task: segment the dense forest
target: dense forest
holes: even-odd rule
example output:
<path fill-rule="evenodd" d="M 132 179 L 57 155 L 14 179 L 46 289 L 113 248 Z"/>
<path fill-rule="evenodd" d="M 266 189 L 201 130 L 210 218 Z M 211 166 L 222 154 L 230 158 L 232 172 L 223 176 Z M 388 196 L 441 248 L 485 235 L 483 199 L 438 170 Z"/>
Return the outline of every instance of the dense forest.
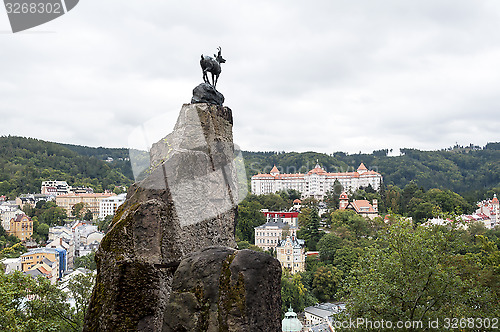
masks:
<path fill-rule="evenodd" d="M 341 152 L 336 152 L 331 155 L 313 152 L 298 153 L 294 152 L 243 152 L 248 178 L 260 172 L 269 172 L 273 165 L 278 166 L 284 173 L 306 172 L 314 168 L 317 162 L 326 170 L 330 172 L 338 172 L 353 171 L 362 163 L 383 175 L 385 185 L 403 188 L 411 182 L 427 190 L 433 188 L 448 190 L 467 196 L 473 196 L 473 199 L 481 199 L 492 196 L 493 188 L 500 188 L 500 143 L 489 143 L 483 147 L 472 146 L 466 147 L 458 146 L 437 151 L 422 151 L 414 149 L 401 149 L 401 156 L 389 156 L 389 150 L 374 151 L 370 154 L 348 154 Z"/>
<path fill-rule="evenodd" d="M 343 152 L 328 154 L 312 152 L 243 152 L 248 178 L 260 172 L 269 172 L 273 165 L 277 165 L 281 171 L 288 173 L 309 171 L 318 163 L 329 172 L 338 172 L 353 171 L 362 163 L 383 175 L 385 186 L 404 188 L 411 183 L 426 190 L 434 188 L 456 192 L 472 201 L 490 197 L 495 192 L 500 191 L 500 143 L 488 143 L 485 147 L 469 146 L 465 147 L 457 146 L 437 151 L 422 151 L 414 149 L 401 149 L 401 156 L 389 156 L 389 149 L 374 151 L 370 154 L 347 154 Z M 98 191 L 132 183 L 133 175 L 129 159 L 129 150 L 125 148 L 97 148 L 66 144 L 61 144 L 28 138 L 5 136 L 0 138 L 0 193 L 12 197 L 18 194 L 39 192 L 41 181 L 52 179 L 66 180 L 70 184 L 75 186 L 84 185 L 92 187 Z"/>
<path fill-rule="evenodd" d="M 132 179 L 124 175 L 119 166 L 101 160 L 94 155 L 84 155 L 60 144 L 29 138 L 2 136 L 0 140 L 0 194 L 13 198 L 20 194 L 29 193 L 39 193 L 42 181 L 49 180 L 63 180 L 74 186 L 85 186 L 92 187 L 95 191 L 114 190 L 116 186 L 127 186 L 132 183 Z"/>

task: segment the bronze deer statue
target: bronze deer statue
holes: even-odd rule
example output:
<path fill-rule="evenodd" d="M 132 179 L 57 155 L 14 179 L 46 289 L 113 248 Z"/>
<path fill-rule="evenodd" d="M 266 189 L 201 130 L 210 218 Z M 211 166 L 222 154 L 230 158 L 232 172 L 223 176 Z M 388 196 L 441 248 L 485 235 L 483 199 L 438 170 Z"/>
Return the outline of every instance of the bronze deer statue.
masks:
<path fill-rule="evenodd" d="M 218 47 L 218 55 L 213 54 L 215 58 L 208 56 L 201 55 L 200 65 L 202 69 L 204 82 L 210 84 L 208 77 L 207 72 L 210 72 L 212 76 L 212 85 L 215 89 L 219 75 L 221 72 L 221 63 L 225 63 L 227 61 L 221 57 L 221 47 Z"/>

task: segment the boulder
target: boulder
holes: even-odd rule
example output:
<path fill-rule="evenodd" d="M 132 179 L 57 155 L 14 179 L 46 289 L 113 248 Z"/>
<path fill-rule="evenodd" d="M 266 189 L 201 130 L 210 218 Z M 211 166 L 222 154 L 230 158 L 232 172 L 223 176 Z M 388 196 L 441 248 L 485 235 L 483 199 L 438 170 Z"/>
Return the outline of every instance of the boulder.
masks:
<path fill-rule="evenodd" d="M 173 279 L 171 294 L 165 310 L 163 332 L 186 331 L 212 331 L 245 332 L 263 331 L 268 332 L 281 331 L 281 302 L 280 289 L 281 268 L 279 262 L 268 254 L 247 250 L 238 251 L 227 247 L 210 247 L 189 255 L 183 259 L 175 273 Z"/>
<path fill-rule="evenodd" d="M 205 103 L 217 105 L 222 106 L 224 102 L 224 96 L 219 92 L 210 84 L 206 83 L 202 83 L 193 89 L 193 96 L 190 103 Z"/>

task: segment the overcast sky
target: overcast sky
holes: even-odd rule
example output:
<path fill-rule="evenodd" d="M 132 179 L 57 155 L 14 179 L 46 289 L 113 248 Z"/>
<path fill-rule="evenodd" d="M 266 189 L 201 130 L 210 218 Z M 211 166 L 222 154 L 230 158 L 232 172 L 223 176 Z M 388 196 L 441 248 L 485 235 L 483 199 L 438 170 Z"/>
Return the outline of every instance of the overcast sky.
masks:
<path fill-rule="evenodd" d="M 17 135 L 64 143 L 110 147 L 128 147 L 130 133 L 138 129 L 149 130 L 149 140 L 156 140 L 171 132 L 182 104 L 190 102 L 193 88 L 203 81 L 198 59 L 202 53 L 212 55 L 220 45 L 225 62 L 217 87 L 226 97 L 225 105 L 233 109 L 235 142 L 244 150 L 263 151 L 371 152 L 378 149 L 408 147 L 431 150 L 472 143 L 480 145 L 500 140 L 500 1 L 425 0 L 307 1 L 164 1 L 82 0 L 72 11 L 54 21 L 21 33 L 12 34 L 5 10 L 0 9 L 0 135 Z"/>

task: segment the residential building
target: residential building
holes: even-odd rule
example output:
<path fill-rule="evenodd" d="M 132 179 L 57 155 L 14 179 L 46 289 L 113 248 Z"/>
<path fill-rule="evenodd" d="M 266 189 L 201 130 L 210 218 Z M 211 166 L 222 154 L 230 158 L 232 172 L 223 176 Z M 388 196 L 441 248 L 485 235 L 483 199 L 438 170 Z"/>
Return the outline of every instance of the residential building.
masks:
<path fill-rule="evenodd" d="M 70 188 L 72 187 L 68 185 L 66 181 L 43 181 L 41 187 L 41 194 L 51 195 L 58 196 L 56 195 L 66 194 L 70 193 Z"/>
<path fill-rule="evenodd" d="M 17 197 L 15 201 L 17 205 L 18 205 L 20 209 L 24 209 L 25 206 L 28 205 L 32 207 L 35 207 L 38 202 L 43 201 L 48 201 L 52 200 L 54 196 L 43 194 L 25 194 L 18 197 Z"/>
<path fill-rule="evenodd" d="M 85 208 L 91 211 L 93 215 L 93 219 L 97 219 L 99 215 L 99 209 L 100 201 L 105 198 L 108 198 L 116 195 L 113 193 L 87 193 L 77 194 L 72 193 L 68 194 L 61 194 L 56 197 L 56 205 L 66 210 L 67 216 L 70 217 L 72 216 L 72 212 L 73 206 L 79 203 L 85 203 Z"/>
<path fill-rule="evenodd" d="M 58 265 L 56 261 L 51 261 L 45 257 L 41 262 L 36 264 L 28 270 L 24 272 L 25 275 L 29 275 L 35 278 L 41 275 L 45 276 L 46 278 L 50 280 L 52 284 L 55 284 L 59 276 L 58 269 Z"/>
<path fill-rule="evenodd" d="M 299 173 L 291 174 L 281 173 L 275 165 L 268 174 L 259 174 L 252 176 L 251 183 L 251 193 L 257 195 L 275 193 L 284 190 L 294 189 L 300 191 L 303 197 L 313 197 L 317 199 L 323 199 L 326 193 L 334 188 L 337 180 L 345 191 L 354 191 L 362 187 L 370 186 L 377 191 L 380 187 L 382 182 L 382 175 L 374 171 L 367 169 L 362 162 L 355 172 L 337 172 L 331 173 L 326 171 L 318 164 L 306 174 Z"/>
<path fill-rule="evenodd" d="M 332 323 L 330 318 L 334 315 L 339 313 L 345 310 L 345 303 L 341 302 L 335 303 L 323 303 L 308 307 L 304 309 L 305 321 L 306 325 L 310 332 L 316 326 L 324 324 L 328 325 L 328 322 Z"/>
<path fill-rule="evenodd" d="M 74 194 L 86 194 L 93 193 L 93 189 L 86 187 L 73 187 L 68 185 L 66 181 L 43 181 L 41 188 L 41 194 L 56 196 L 60 195 L 73 193 Z"/>
<path fill-rule="evenodd" d="M 264 250 L 275 249 L 280 240 L 284 239 L 288 236 L 296 236 L 297 227 L 293 227 L 280 221 L 276 222 L 268 222 L 260 226 L 254 228 L 255 240 L 255 245 Z"/>
<path fill-rule="evenodd" d="M 46 272 L 54 271 L 54 273 L 51 273 L 51 277 L 61 278 L 67 266 L 67 255 L 65 250 L 60 248 L 36 248 L 38 249 L 33 249 L 26 253 L 20 256 L 21 259 L 22 269 L 23 272 L 27 272 L 31 270 L 37 269 L 41 266 L 43 266 L 43 269 L 37 272 L 33 272 L 32 275 L 41 273 L 47 275 Z M 43 264 L 47 265 L 51 267 L 50 271 Z"/>
<path fill-rule="evenodd" d="M 475 213 L 476 215 L 480 216 L 481 221 L 483 221 L 486 227 L 490 229 L 496 226 L 500 225 L 500 203 L 495 193 L 493 198 L 488 200 L 484 200 L 478 203 L 478 208 Z"/>
<path fill-rule="evenodd" d="M 67 239 L 68 240 L 73 239 L 73 229 L 67 226 L 54 226 L 49 228 L 48 241 L 53 241 L 59 238 Z"/>
<path fill-rule="evenodd" d="M 25 213 L 17 207 L 17 205 L 2 204 L 0 207 L 0 210 L 1 224 L 4 229 L 4 230 L 9 231 L 10 229 L 10 223 L 11 219 L 15 218 L 19 215 L 24 215 Z"/>
<path fill-rule="evenodd" d="M 67 259 L 66 257 L 67 265 L 67 269 L 73 269 L 74 265 L 75 248 L 73 239 L 72 237 L 69 239 L 64 237 L 60 237 L 50 242 L 46 245 L 46 248 L 56 248 L 63 249 L 66 251 Z"/>
<path fill-rule="evenodd" d="M 125 202 L 126 198 L 126 193 L 101 199 L 99 205 L 99 219 L 103 219 L 107 216 L 110 215 L 114 215 L 119 206 Z"/>
<path fill-rule="evenodd" d="M 262 210 L 260 211 L 265 215 L 267 223 L 268 222 L 281 222 L 289 225 L 292 227 L 298 227 L 298 218 L 299 212 L 293 211 L 287 212 L 279 211 L 281 212 Z"/>
<path fill-rule="evenodd" d="M 29 217 L 24 214 L 20 214 L 11 219 L 9 229 L 7 232 L 9 234 L 18 237 L 21 241 L 25 241 L 30 238 L 33 234 L 33 222 L 30 217 Z"/>
<path fill-rule="evenodd" d="M 6 258 L 0 261 L 0 265 L 2 265 L 6 268 L 5 269 L 4 273 L 7 274 L 13 273 L 15 271 L 22 271 L 21 259 L 19 258 Z"/>
<path fill-rule="evenodd" d="M 373 200 L 371 205 L 368 200 L 354 200 L 350 203 L 347 193 L 343 192 L 339 198 L 339 210 L 350 209 L 354 210 L 358 214 L 362 216 L 367 218 L 372 219 L 379 217 L 378 210 L 378 203 L 376 199 Z"/>
<path fill-rule="evenodd" d="M 45 257 L 51 261 L 59 261 L 59 252 L 54 249 L 50 248 L 38 248 L 29 251 L 25 253 L 20 256 L 22 265 L 22 271 L 27 271 L 28 270 L 37 264 L 42 262 Z"/>
<path fill-rule="evenodd" d="M 293 274 L 305 271 L 305 240 L 298 239 L 294 236 L 287 236 L 285 240 L 280 240 L 276 248 L 277 258 L 280 262 L 283 269 L 287 269 Z"/>
<path fill-rule="evenodd" d="M 84 223 L 78 222 L 72 227 L 73 231 L 73 236 L 75 244 L 75 257 L 79 257 L 84 256 L 97 249 L 105 234 L 99 231 L 98 230 L 97 226 Z"/>

